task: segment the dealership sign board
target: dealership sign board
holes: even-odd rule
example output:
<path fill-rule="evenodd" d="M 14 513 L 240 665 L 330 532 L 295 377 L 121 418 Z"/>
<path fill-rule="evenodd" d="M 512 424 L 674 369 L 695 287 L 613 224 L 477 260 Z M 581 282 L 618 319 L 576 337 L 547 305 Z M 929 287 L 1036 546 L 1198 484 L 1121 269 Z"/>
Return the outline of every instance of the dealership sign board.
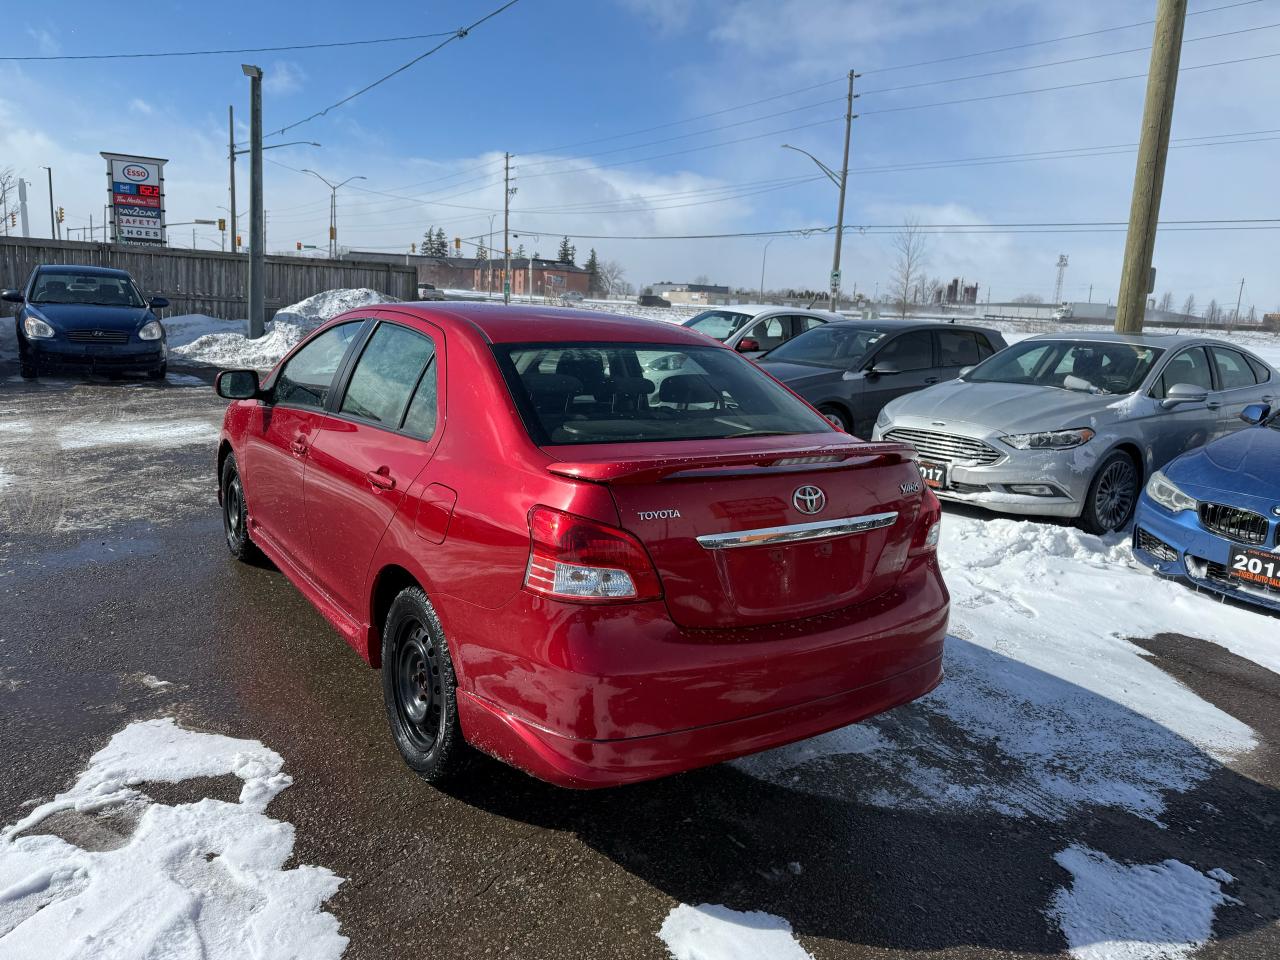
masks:
<path fill-rule="evenodd" d="M 164 159 L 102 152 L 101 156 L 107 160 L 108 191 L 113 240 L 118 243 L 163 245 L 165 241 L 164 208 Z"/>

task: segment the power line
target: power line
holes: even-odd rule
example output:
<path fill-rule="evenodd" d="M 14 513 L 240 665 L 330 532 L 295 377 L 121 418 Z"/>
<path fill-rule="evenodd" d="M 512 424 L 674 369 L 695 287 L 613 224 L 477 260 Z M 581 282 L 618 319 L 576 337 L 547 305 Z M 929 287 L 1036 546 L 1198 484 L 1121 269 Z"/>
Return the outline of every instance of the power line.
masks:
<path fill-rule="evenodd" d="M 350 47 L 439 38 L 453 35 L 456 31 L 439 32 L 370 39 L 309 43 L 247 48 L 235 48 L 177 51 L 58 55 L 0 56 L 0 62 L 75 61 L 89 61 L 131 59 L 151 59 L 250 54 Z"/>
<path fill-rule="evenodd" d="M 520 0 L 508 0 L 504 4 L 470 24 L 455 31 L 438 44 L 388 73 L 332 104 L 304 118 L 264 135 L 269 137 L 281 135 L 291 129 L 325 115 L 330 111 L 344 105 L 357 98 L 437 52 L 456 40 L 463 39 L 473 30 L 515 5 Z"/>

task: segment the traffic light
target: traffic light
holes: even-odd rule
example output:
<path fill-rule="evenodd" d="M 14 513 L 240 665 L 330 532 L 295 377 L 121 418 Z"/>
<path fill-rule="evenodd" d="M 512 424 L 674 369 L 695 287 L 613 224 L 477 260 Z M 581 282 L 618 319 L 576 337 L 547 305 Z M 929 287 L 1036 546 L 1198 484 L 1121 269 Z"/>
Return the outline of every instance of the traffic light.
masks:
<path fill-rule="evenodd" d="M 416 242 L 412 242 L 411 245 L 411 254 L 416 254 Z"/>
<path fill-rule="evenodd" d="M 237 234 L 235 240 L 236 246 L 239 247 L 244 245 L 241 235 Z"/>
<path fill-rule="evenodd" d="M 225 232 L 226 228 L 226 218 L 218 218 L 218 228 L 220 232 Z"/>
<path fill-rule="evenodd" d="M 64 207 L 60 206 L 57 209 L 57 222 L 60 224 L 64 222 L 65 216 L 65 211 Z"/>
<path fill-rule="evenodd" d="M 17 226 L 17 212 L 10 212 L 10 226 Z"/>
<path fill-rule="evenodd" d="M 461 237 L 454 237 L 454 243 L 455 251 L 460 251 L 461 243 Z"/>

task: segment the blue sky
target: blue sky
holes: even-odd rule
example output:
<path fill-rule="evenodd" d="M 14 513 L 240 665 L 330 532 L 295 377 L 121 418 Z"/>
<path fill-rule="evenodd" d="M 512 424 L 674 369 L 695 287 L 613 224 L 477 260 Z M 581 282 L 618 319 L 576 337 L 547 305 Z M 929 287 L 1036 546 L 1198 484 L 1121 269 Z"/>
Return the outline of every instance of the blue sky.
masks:
<path fill-rule="evenodd" d="M 315 140 L 323 147 L 272 150 L 266 178 L 269 247 L 325 242 L 328 196 L 320 182 L 287 168 L 312 167 L 331 179 L 365 175 L 340 194 L 340 241 L 353 248 L 406 249 L 430 223 L 466 237 L 485 233 L 501 201 L 501 152 L 515 153 L 512 220 L 530 249 L 552 254 L 562 233 L 607 236 L 736 232 L 826 226 L 834 221 L 835 191 L 805 157 L 779 147 L 790 141 L 834 165 L 839 162 L 842 76 L 851 65 L 860 71 L 847 222 L 855 226 L 894 225 L 909 217 L 930 225 L 1126 221 L 1144 84 L 1141 79 L 939 106 L 920 106 L 1143 73 L 1150 25 L 913 68 L 907 65 L 1149 20 L 1154 2 L 1088 2 L 1066 7 L 1008 0 L 962 4 L 913 0 L 522 0 L 506 13 L 349 104 L 270 141 Z M 100 149 L 166 156 L 169 220 L 211 218 L 226 201 L 226 108 L 235 103 L 240 136 L 247 121 L 247 85 L 238 64 L 253 61 L 266 70 L 265 129 L 273 130 L 329 105 L 436 43 L 418 40 L 348 48 L 154 60 L 0 63 L 0 162 L 32 181 L 32 231 L 48 233 L 43 165 L 54 166 L 56 199 L 75 228 L 100 219 L 104 180 Z M 498 7 L 498 0 L 436 3 L 174 3 L 122 22 L 111 6 L 61 0 L 9 9 L 7 54 L 70 54 L 288 45 L 446 31 Z M 1237 139 L 1235 144 L 1186 140 L 1171 153 L 1162 213 L 1166 220 L 1280 217 L 1276 155 L 1280 125 L 1280 57 L 1183 72 L 1173 137 Z M 1124 232 L 930 235 L 929 272 L 976 280 L 998 300 L 1026 292 L 1051 296 L 1058 253 L 1070 255 L 1065 294 L 1072 299 L 1115 297 Z M 1158 290 L 1234 304 L 1240 277 L 1246 277 L 1245 307 L 1280 308 L 1275 231 L 1163 232 L 1157 244 Z M 706 275 L 717 282 L 758 285 L 764 239 L 704 241 L 576 240 L 625 266 L 634 284 Z M 1280 2 L 1263 1 L 1188 17 L 1186 38 L 1231 33 L 1184 46 L 1183 67 L 1280 52 L 1280 28 L 1236 32 L 1280 22 Z M 831 239 L 821 234 L 777 239 L 768 247 L 767 286 L 823 287 L 830 267 Z M 843 264 L 846 289 L 887 285 L 891 238 L 872 229 L 847 234 Z M 956 161 L 1097 147 L 1101 155 L 1018 161 Z M 196 243 L 217 246 L 217 232 L 204 227 Z M 1201 0 L 1193 12 L 1233 1 Z M 242 210 L 248 163 L 240 162 Z"/>

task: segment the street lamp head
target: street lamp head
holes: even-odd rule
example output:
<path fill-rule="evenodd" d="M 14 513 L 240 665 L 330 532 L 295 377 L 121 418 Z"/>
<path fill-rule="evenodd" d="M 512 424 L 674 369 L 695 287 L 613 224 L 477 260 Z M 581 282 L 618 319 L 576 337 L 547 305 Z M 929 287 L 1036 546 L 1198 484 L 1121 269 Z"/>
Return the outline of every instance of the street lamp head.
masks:
<path fill-rule="evenodd" d="M 247 64 L 242 64 L 242 71 L 245 76 L 258 80 L 262 79 L 263 73 L 262 69 L 258 66 Z"/>

